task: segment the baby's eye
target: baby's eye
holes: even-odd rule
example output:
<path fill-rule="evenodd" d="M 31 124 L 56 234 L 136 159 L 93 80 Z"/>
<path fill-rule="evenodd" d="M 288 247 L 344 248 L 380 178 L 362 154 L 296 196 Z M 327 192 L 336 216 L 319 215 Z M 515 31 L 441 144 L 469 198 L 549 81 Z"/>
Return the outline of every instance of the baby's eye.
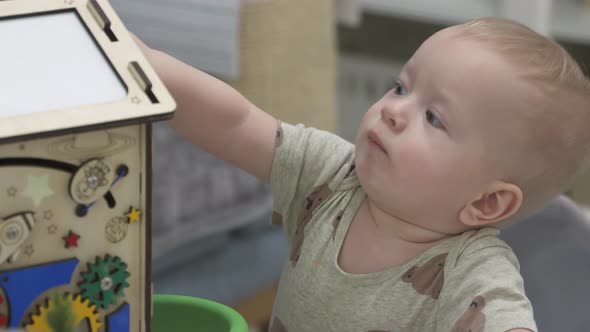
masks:
<path fill-rule="evenodd" d="M 407 92 L 400 82 L 399 81 L 395 81 L 392 88 L 393 92 L 395 95 L 399 95 L 401 96 L 406 94 Z"/>
<path fill-rule="evenodd" d="M 426 110 L 425 115 L 426 115 L 426 119 L 428 122 L 430 124 L 436 128 L 441 129 L 445 129 L 443 124 L 436 114 L 430 110 Z"/>

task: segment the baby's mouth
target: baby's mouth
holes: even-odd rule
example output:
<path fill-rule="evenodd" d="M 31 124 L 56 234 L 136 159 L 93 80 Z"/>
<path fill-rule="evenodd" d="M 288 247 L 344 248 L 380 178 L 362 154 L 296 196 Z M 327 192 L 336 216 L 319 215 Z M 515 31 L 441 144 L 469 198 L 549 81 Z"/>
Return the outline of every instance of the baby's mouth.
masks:
<path fill-rule="evenodd" d="M 376 147 L 381 150 L 381 151 L 387 155 L 388 154 L 381 141 L 381 140 L 376 132 L 372 129 L 371 131 L 370 129 L 368 136 L 369 144 Z"/>

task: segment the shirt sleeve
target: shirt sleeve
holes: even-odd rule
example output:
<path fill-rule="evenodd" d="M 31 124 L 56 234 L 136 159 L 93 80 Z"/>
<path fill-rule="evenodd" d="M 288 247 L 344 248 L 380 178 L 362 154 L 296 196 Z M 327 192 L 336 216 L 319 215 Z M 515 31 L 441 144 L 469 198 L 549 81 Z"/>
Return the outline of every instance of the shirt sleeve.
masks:
<path fill-rule="evenodd" d="M 439 301 L 436 332 L 462 332 L 466 331 L 477 332 L 503 332 L 518 328 L 523 328 L 536 332 L 537 328 L 534 320 L 532 306 L 525 293 L 517 259 L 510 248 L 504 243 L 499 240 L 489 240 L 462 251 L 454 266 L 448 267 L 449 280 L 446 280 Z"/>
<path fill-rule="evenodd" d="M 354 145 L 338 136 L 331 133 L 302 125 L 292 125 L 279 121 L 270 179 L 271 189 L 273 196 L 273 213 L 272 220 L 273 224 L 282 224 L 288 239 L 290 243 L 297 228 L 303 228 L 305 222 L 309 220 L 314 209 L 331 194 L 341 180 L 349 173 L 354 161 Z"/>

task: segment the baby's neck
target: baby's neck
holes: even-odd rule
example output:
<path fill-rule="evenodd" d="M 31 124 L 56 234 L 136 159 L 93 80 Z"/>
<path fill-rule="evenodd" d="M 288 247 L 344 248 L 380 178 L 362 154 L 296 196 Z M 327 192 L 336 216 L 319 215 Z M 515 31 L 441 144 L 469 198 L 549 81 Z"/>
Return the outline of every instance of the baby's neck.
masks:
<path fill-rule="evenodd" d="M 405 264 L 411 261 L 416 257 L 449 236 L 417 227 L 407 222 L 391 216 L 379 209 L 367 198 L 360 207 L 355 216 L 344 240 L 338 260 L 339 267 L 350 274 L 364 274 L 382 271 L 388 268 Z"/>
<path fill-rule="evenodd" d="M 381 209 L 369 199 L 367 199 L 367 207 L 369 218 L 374 223 L 376 228 L 385 236 L 404 242 L 410 245 L 420 245 L 431 246 L 453 235 L 450 234 L 446 234 L 424 228 L 420 226 L 391 214 Z"/>

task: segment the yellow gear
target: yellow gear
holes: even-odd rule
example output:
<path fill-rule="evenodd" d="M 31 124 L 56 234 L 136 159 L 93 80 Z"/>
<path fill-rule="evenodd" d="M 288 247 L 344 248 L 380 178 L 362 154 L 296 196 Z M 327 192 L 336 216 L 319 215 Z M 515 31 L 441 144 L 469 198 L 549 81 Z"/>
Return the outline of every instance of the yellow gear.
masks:
<path fill-rule="evenodd" d="M 63 294 L 63 299 L 71 303 L 72 313 L 74 326 L 78 325 L 83 320 L 87 319 L 90 332 L 98 332 L 98 328 L 103 324 L 99 320 L 99 314 L 95 311 L 96 305 L 89 305 L 89 299 L 83 300 L 80 295 L 73 296 L 72 294 Z M 39 307 L 39 313 L 32 315 L 32 323 L 25 325 L 25 329 L 30 332 L 59 332 L 61 331 L 56 331 L 48 324 L 48 314 L 54 310 L 54 304 L 52 299 L 48 299 L 47 304 Z"/>

